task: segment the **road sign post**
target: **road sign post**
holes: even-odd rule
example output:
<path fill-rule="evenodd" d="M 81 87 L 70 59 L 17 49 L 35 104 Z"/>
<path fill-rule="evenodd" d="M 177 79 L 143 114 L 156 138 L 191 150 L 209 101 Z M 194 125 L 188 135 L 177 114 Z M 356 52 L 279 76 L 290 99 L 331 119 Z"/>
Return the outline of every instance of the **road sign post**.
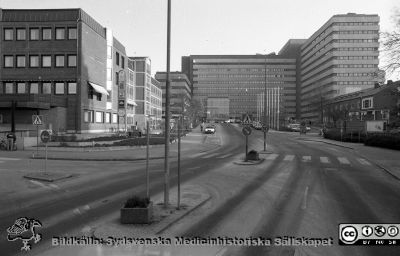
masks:
<path fill-rule="evenodd" d="M 251 133 L 252 131 L 250 127 L 249 126 L 245 126 L 244 128 L 243 126 L 242 132 L 245 136 L 246 143 L 245 146 L 245 156 L 244 161 L 247 162 L 248 146 L 248 137 Z"/>
<path fill-rule="evenodd" d="M 49 132 L 45 130 L 45 131 L 42 132 L 40 136 L 43 143 L 45 143 L 45 173 L 47 170 L 47 144 L 49 141 L 51 136 Z"/>
<path fill-rule="evenodd" d="M 37 129 L 37 154 L 38 156 L 38 152 L 39 138 L 39 125 L 42 125 L 43 123 L 43 116 L 41 115 L 32 115 L 32 124 L 35 125 L 36 125 Z"/>

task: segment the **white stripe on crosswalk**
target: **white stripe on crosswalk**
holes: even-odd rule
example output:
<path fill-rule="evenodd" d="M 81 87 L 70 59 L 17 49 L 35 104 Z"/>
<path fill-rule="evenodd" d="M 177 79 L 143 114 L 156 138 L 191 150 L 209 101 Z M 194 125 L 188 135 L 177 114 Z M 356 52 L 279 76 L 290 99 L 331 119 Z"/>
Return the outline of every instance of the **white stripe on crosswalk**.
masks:
<path fill-rule="evenodd" d="M 349 160 L 347 158 L 343 157 L 338 157 L 338 161 L 342 164 L 350 164 Z"/>
<path fill-rule="evenodd" d="M 358 161 L 363 165 L 371 165 L 368 161 L 362 158 L 357 158 Z"/>
<path fill-rule="evenodd" d="M 322 163 L 328 163 L 326 164 L 330 163 L 330 161 L 328 157 L 320 157 L 321 164 Z"/>
<path fill-rule="evenodd" d="M 303 156 L 302 159 L 303 162 L 307 162 L 311 161 L 311 156 Z"/>
<path fill-rule="evenodd" d="M 5 161 L 9 161 L 7 160 L 13 161 L 20 160 L 22 159 L 16 158 L 10 158 L 4 157 L 0 157 L 0 160 Z"/>
<path fill-rule="evenodd" d="M 270 160 L 275 160 L 278 156 L 278 154 L 271 154 L 265 159 Z"/>
<path fill-rule="evenodd" d="M 286 155 L 284 159 L 282 160 L 287 161 L 292 161 L 293 160 L 295 156 L 293 155 Z"/>

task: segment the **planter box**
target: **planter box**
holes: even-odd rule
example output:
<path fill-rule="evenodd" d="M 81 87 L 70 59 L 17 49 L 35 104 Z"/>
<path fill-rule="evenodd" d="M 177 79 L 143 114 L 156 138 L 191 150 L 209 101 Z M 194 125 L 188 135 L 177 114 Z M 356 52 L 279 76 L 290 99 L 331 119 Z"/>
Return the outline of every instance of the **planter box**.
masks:
<path fill-rule="evenodd" d="M 151 221 L 152 216 L 153 212 L 153 204 L 151 201 L 147 207 L 148 208 L 121 208 L 120 213 L 120 219 L 122 224 L 149 224 Z"/>

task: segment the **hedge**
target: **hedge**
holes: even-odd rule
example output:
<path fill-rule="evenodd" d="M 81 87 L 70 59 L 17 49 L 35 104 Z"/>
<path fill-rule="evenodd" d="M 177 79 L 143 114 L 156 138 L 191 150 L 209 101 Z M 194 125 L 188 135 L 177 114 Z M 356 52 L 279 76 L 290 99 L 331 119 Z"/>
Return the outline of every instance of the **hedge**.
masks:
<path fill-rule="evenodd" d="M 364 142 L 366 138 L 366 137 L 365 133 L 352 132 L 350 133 L 343 133 L 343 135 L 341 135 L 340 130 L 336 130 L 330 129 L 332 130 L 326 130 L 324 133 L 324 138 L 338 141 L 349 142 L 353 142 L 357 143 L 358 142 Z"/>
<path fill-rule="evenodd" d="M 365 145 L 379 147 L 387 148 L 391 149 L 400 150 L 400 135 L 379 134 L 373 134 L 375 135 L 368 135 L 367 139 L 365 141 Z"/>

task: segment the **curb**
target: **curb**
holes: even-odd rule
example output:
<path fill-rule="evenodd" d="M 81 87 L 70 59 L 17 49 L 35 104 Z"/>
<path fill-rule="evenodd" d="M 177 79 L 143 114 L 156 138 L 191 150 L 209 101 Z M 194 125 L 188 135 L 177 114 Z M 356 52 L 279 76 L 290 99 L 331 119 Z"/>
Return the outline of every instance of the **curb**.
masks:
<path fill-rule="evenodd" d="M 320 140 L 318 139 L 309 138 L 305 139 L 301 139 L 301 140 L 306 141 L 312 141 L 319 142 L 331 145 L 333 145 L 345 148 L 352 149 L 354 150 L 354 147 L 347 146 L 345 145 L 339 144 L 332 142 Z"/>
<path fill-rule="evenodd" d="M 180 216 L 176 219 L 175 219 L 171 222 L 166 225 L 166 226 L 162 228 L 154 234 L 158 235 L 165 231 L 166 230 L 179 221 L 185 217 L 189 214 L 197 209 L 202 206 L 212 198 L 210 195 L 209 196 L 197 205 Z"/>
<path fill-rule="evenodd" d="M 253 162 L 242 162 L 234 161 L 233 163 L 237 165 L 257 165 L 262 163 L 266 160 L 263 158 L 261 159 L 256 161 L 250 160 L 248 160 Z"/>
<path fill-rule="evenodd" d="M 397 180 L 399 180 L 400 182 L 400 177 L 395 174 L 389 169 L 378 163 L 374 160 L 372 160 L 367 157 L 361 153 L 360 153 L 356 151 L 356 155 L 357 154 L 362 157 L 367 159 L 371 162 L 376 166 L 384 171 L 391 176 Z"/>

